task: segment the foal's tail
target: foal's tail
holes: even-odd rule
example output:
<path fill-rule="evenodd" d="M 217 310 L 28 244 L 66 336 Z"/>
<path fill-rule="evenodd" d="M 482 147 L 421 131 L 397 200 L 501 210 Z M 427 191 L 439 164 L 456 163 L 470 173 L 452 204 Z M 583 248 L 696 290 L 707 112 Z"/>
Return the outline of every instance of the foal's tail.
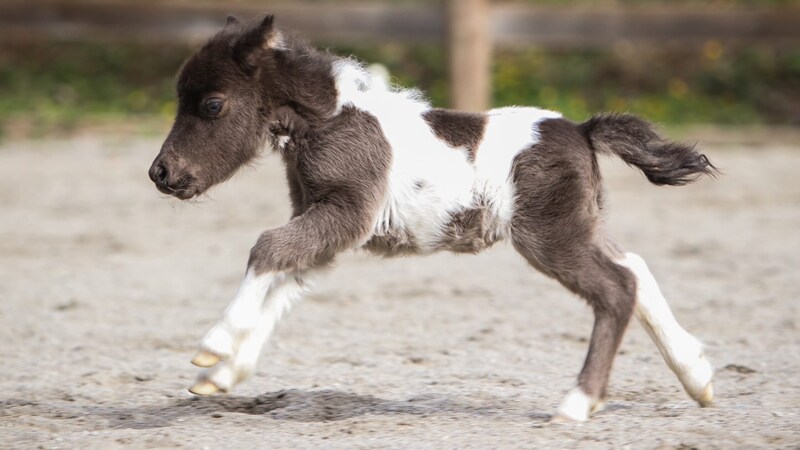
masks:
<path fill-rule="evenodd" d="M 696 151 L 693 145 L 672 142 L 665 140 L 654 131 L 651 124 L 633 115 L 627 114 L 600 114 L 577 126 L 596 152 L 617 154 L 626 164 L 639 168 L 651 183 L 658 185 L 683 185 L 695 181 L 703 175 L 716 176 L 717 170 L 706 156 Z"/>

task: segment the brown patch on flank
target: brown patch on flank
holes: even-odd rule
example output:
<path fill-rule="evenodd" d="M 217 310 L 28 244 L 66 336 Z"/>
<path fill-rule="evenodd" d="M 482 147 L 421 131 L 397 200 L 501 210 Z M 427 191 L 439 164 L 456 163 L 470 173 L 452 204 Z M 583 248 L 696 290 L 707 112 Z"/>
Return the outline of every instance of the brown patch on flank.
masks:
<path fill-rule="evenodd" d="M 450 146 L 456 148 L 461 147 L 466 148 L 470 162 L 474 162 L 476 155 L 477 149 L 483 137 L 487 121 L 487 116 L 482 113 L 473 113 L 442 109 L 431 109 L 422 115 L 436 136 L 445 142 Z"/>

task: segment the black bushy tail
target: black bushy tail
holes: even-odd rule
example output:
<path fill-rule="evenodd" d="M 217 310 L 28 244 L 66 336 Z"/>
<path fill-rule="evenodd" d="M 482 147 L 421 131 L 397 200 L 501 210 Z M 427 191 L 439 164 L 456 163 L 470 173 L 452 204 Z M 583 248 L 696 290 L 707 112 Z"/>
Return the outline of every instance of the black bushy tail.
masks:
<path fill-rule="evenodd" d="M 703 175 L 715 176 L 717 171 L 706 156 L 696 151 L 693 145 L 672 142 L 665 140 L 654 131 L 651 124 L 633 115 L 627 114 L 600 114 L 577 126 L 596 151 L 616 154 L 627 164 L 639 168 L 651 183 L 658 185 L 672 185 L 679 186 L 695 181 Z"/>

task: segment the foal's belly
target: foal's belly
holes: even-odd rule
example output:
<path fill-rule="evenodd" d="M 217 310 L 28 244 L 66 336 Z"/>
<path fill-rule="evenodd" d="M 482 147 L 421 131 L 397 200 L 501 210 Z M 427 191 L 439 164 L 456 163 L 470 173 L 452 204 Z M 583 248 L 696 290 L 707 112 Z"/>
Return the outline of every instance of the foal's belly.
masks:
<path fill-rule="evenodd" d="M 497 216 L 493 214 L 488 206 L 479 204 L 473 207 L 464 209 L 452 214 L 450 219 L 443 228 L 440 241 L 435 250 L 445 250 L 458 253 L 477 253 L 488 248 L 501 239 L 503 235 L 502 226 Z"/>
<path fill-rule="evenodd" d="M 362 248 L 374 254 L 385 256 L 395 256 L 431 253 L 439 251 L 449 251 L 457 253 L 477 253 L 491 246 L 504 236 L 503 225 L 490 206 L 480 199 L 476 199 L 464 206 L 441 214 L 433 214 L 426 210 L 415 211 L 411 214 L 406 214 L 409 220 L 396 219 L 387 227 L 379 227 Z M 409 212 L 401 210 L 396 213 L 400 217 Z M 419 221 L 424 219 L 425 223 Z M 429 212 L 426 217 L 425 212 Z"/>

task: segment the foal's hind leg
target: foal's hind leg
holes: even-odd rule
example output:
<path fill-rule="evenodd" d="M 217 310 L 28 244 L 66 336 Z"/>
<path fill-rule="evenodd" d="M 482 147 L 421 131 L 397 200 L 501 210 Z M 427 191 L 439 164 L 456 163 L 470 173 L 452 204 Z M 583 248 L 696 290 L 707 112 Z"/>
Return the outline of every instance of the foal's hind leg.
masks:
<path fill-rule="evenodd" d="M 676 374 L 689 395 L 703 406 L 709 405 L 713 398 L 713 389 L 711 381 L 713 374 L 713 369 L 709 361 L 705 358 L 700 342 L 679 325 L 672 313 L 653 276 L 642 258 L 632 253 L 628 253 L 618 263 L 630 269 L 637 277 L 637 297 L 636 316 L 655 343 L 670 369 Z"/>
<path fill-rule="evenodd" d="M 551 247 L 543 253 L 540 247 L 534 250 L 515 242 L 517 248 L 529 262 L 543 272 L 554 277 L 570 290 L 584 298 L 593 308 L 595 319 L 588 352 L 575 388 L 571 390 L 560 406 L 556 417 L 577 421 L 587 420 L 590 414 L 602 408 L 607 393 L 608 381 L 615 356 L 634 309 L 635 301 L 635 277 L 625 268 L 615 263 L 601 247 L 591 246 L 562 254 Z"/>
<path fill-rule="evenodd" d="M 595 319 L 589 350 L 576 387 L 568 395 L 559 409 L 558 415 L 573 420 L 586 420 L 590 414 L 600 408 L 606 396 L 609 376 L 615 355 L 634 309 L 636 289 L 635 278 L 631 271 L 615 262 L 617 252 L 607 244 L 600 229 L 600 177 L 594 153 L 572 124 L 566 121 L 550 120 L 540 125 L 540 142 L 517 156 L 512 172 L 516 193 L 511 226 L 511 236 L 515 247 L 535 268 L 556 279 L 571 291 L 584 298 L 593 308 Z"/>

